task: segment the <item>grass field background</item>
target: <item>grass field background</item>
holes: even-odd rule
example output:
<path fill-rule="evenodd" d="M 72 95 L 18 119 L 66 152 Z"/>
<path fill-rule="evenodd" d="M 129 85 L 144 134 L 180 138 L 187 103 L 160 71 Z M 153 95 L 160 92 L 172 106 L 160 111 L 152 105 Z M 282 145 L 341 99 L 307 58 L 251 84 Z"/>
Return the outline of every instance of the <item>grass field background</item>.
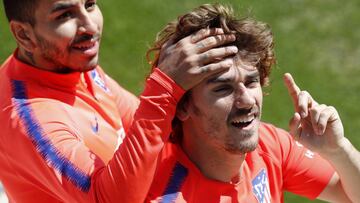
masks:
<path fill-rule="evenodd" d="M 322 103 L 330 104 L 336 107 L 343 121 L 346 135 L 359 150 L 360 146 L 360 138 L 359 134 L 360 122 L 360 82 L 359 78 L 360 74 L 360 12 L 360 1 L 356 0 L 341 1 L 337 0 L 255 0 L 236 0 L 232 1 L 217 1 L 233 5 L 239 15 L 249 14 L 259 20 L 269 23 L 275 35 L 276 51 L 278 62 L 271 75 L 271 86 L 265 90 L 270 94 L 264 98 L 263 120 L 287 129 L 288 120 L 293 113 L 292 104 L 282 81 L 282 75 L 286 72 L 292 73 L 300 87 L 310 92 L 316 100 Z M 208 3 L 212 1 L 194 0 L 145 0 L 139 1 L 107 0 L 98 2 L 103 12 L 105 22 L 101 48 L 100 65 L 122 85 L 134 93 L 139 94 L 143 87 L 144 76 L 148 73 L 149 66 L 146 62 L 145 53 L 158 31 L 169 21 L 203 3 Z M 10 35 L 2 6 L 1 5 L 0 30 L 0 61 L 4 61 L 13 51 L 16 46 Z M 286 202 L 302 203 L 311 201 L 286 193 Z"/>

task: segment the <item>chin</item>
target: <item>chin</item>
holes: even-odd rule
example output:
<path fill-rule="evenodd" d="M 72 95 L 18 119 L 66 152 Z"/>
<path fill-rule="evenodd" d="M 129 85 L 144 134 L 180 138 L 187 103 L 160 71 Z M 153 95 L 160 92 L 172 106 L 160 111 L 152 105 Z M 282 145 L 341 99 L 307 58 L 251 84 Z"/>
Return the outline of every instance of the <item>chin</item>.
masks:
<path fill-rule="evenodd" d="M 258 133 L 252 133 L 252 135 L 251 136 L 247 136 L 246 139 L 238 140 L 234 140 L 226 144 L 225 148 L 226 150 L 227 151 L 233 154 L 243 154 L 248 153 L 254 151 L 257 147 L 259 142 L 259 138 Z"/>
<path fill-rule="evenodd" d="M 98 57 L 96 54 L 96 56 L 90 59 L 88 58 L 87 60 L 81 59 L 83 60 L 77 60 L 80 62 L 73 67 L 78 67 L 74 69 L 78 71 L 79 72 L 85 72 L 95 69 L 98 65 Z M 80 65 L 82 66 L 79 66 Z"/>
<path fill-rule="evenodd" d="M 98 65 L 98 63 L 87 63 L 89 64 L 85 64 L 82 66 L 77 66 L 77 67 L 75 66 L 73 70 L 75 72 L 85 72 L 95 69 Z"/>
<path fill-rule="evenodd" d="M 235 146 L 230 147 L 226 147 L 226 151 L 232 154 L 244 154 L 249 153 L 253 151 L 257 148 L 258 144 L 259 143 L 252 143 L 249 145 L 245 145 L 239 146 L 233 147 Z"/>
<path fill-rule="evenodd" d="M 94 69 L 98 66 L 96 65 L 92 66 L 85 67 L 81 70 L 79 71 L 82 72 L 86 72 Z"/>

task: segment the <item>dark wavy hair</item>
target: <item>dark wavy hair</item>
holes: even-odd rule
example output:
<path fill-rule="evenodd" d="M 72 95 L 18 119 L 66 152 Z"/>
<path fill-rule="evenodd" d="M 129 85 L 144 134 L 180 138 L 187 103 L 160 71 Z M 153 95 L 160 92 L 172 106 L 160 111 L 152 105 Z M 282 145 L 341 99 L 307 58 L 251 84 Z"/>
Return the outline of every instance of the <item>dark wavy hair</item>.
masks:
<path fill-rule="evenodd" d="M 222 28 L 225 33 L 234 33 L 237 39 L 232 44 L 238 47 L 238 51 L 237 55 L 241 60 L 257 67 L 260 74 L 260 82 L 262 86 L 267 86 L 269 82 L 269 77 L 272 67 L 276 61 L 274 53 L 274 45 L 273 36 L 270 27 L 266 24 L 248 17 L 238 18 L 235 15 L 232 7 L 219 4 L 204 4 L 190 12 L 178 17 L 178 19 L 167 24 L 163 30 L 159 32 L 153 45 L 147 52 L 146 56 L 153 68 L 158 65 L 159 55 L 162 45 L 170 39 L 174 39 L 174 43 L 191 34 L 203 28 Z M 176 117 L 173 121 L 173 130 L 172 141 L 178 141 L 182 136 L 181 122 Z M 188 102 L 191 95 L 191 90 L 186 93 L 178 104 L 178 108 Z M 154 59 L 150 59 L 152 55 Z"/>
<path fill-rule="evenodd" d="M 39 1 L 37 0 L 3 0 L 4 9 L 5 9 L 6 16 L 9 22 L 13 20 L 15 20 L 21 22 L 26 22 L 31 24 L 32 26 L 35 25 L 35 19 L 34 17 L 36 8 L 37 8 Z"/>

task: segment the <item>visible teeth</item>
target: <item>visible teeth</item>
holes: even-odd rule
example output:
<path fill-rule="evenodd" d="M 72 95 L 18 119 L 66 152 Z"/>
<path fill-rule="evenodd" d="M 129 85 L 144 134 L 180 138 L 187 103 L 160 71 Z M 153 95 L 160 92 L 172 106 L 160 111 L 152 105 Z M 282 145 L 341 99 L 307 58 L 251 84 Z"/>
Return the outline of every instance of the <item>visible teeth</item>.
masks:
<path fill-rule="evenodd" d="M 233 120 L 232 122 L 235 123 L 244 123 L 251 122 L 254 118 L 256 116 L 252 115 L 251 116 L 243 117 L 239 117 Z"/>
<path fill-rule="evenodd" d="M 94 46 L 94 44 L 90 44 L 88 45 L 74 45 L 75 48 L 82 49 L 88 49 Z"/>
<path fill-rule="evenodd" d="M 74 46 L 77 48 L 81 49 L 90 48 L 92 46 Z"/>

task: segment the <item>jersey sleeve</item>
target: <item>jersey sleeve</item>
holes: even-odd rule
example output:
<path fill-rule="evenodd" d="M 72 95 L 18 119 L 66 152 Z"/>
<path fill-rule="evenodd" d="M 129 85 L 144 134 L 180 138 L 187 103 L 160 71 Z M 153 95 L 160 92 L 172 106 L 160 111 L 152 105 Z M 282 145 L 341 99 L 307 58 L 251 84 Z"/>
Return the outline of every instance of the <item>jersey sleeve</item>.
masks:
<path fill-rule="evenodd" d="M 143 202 L 151 184 L 155 171 L 158 156 L 171 131 L 171 122 L 174 116 L 177 102 L 185 92 L 157 68 L 147 80 L 145 89 L 140 98 L 140 103 L 126 137 L 108 164 L 104 164 L 98 157 L 87 148 L 79 133 L 67 123 L 42 117 L 40 113 L 57 113 L 55 109 L 53 110 L 39 104 L 37 112 L 32 110 L 36 103 L 26 103 L 26 92 L 21 90 L 21 84 L 15 84 L 14 87 L 19 93 L 14 97 L 16 116 L 12 115 L 7 124 L 16 135 L 13 141 L 7 141 L 3 143 L 14 143 L 18 141 L 19 153 L 14 149 L 9 151 L 13 154 L 2 155 L 2 160 L 6 160 L 6 164 L 13 169 L 13 174 L 8 172 L 8 176 L 16 175 L 24 184 L 33 185 L 62 202 Z M 72 118 L 60 118 L 65 121 Z M 19 122 L 15 121 L 17 116 Z M 10 148 L 15 146 L 6 146 Z"/>
<path fill-rule="evenodd" d="M 175 113 L 177 103 L 185 91 L 177 85 L 167 76 L 158 69 L 156 69 L 150 76 L 148 80 L 144 91 L 140 97 L 140 104 L 134 116 L 134 120 L 123 143 L 115 154 L 113 158 L 105 169 L 106 171 L 95 183 L 98 188 L 107 188 L 98 192 L 97 197 L 104 202 L 108 202 L 115 199 L 118 202 L 143 202 L 150 187 L 155 171 L 158 156 L 169 136 L 171 131 L 171 123 Z M 97 174 L 93 177 L 97 178 Z"/>
<path fill-rule="evenodd" d="M 325 188 L 329 182 L 335 171 L 331 165 L 317 153 L 313 152 L 302 145 L 298 142 L 293 139 L 286 131 L 280 129 L 276 129 L 281 145 L 283 156 L 282 154 L 283 160 L 282 164 L 283 170 L 283 184 L 284 190 L 306 197 L 310 199 L 315 199 Z"/>

